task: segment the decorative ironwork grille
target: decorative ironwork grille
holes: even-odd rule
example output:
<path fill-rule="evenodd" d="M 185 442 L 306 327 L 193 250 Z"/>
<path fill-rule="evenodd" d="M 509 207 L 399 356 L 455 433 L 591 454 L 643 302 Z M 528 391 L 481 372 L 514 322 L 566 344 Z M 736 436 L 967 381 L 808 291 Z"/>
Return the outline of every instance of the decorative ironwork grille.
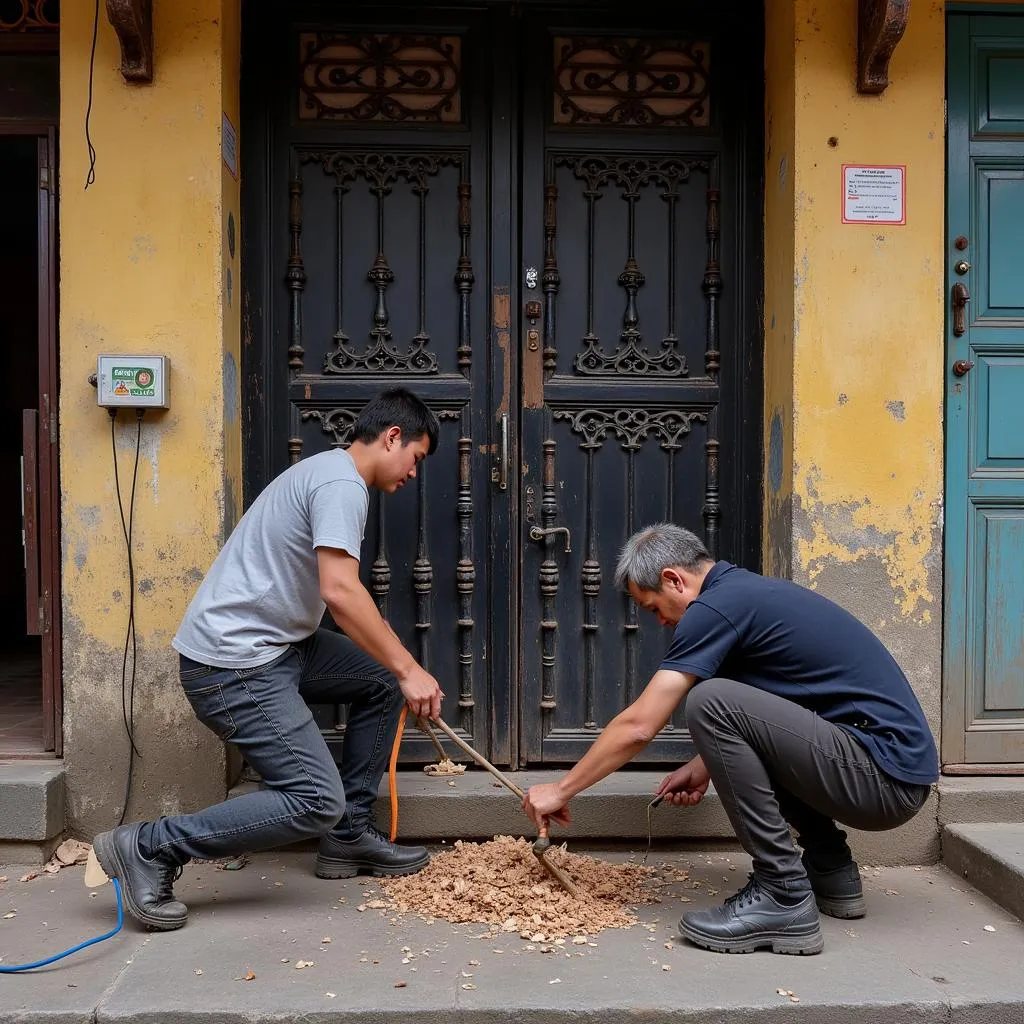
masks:
<path fill-rule="evenodd" d="M 708 44 L 691 41 L 604 37 L 556 37 L 554 41 L 554 83 L 553 120 L 556 125 L 584 125 L 593 124 L 648 127 L 674 126 L 707 127 L 710 123 L 710 52 Z"/>
<path fill-rule="evenodd" d="M 13 33 L 44 32 L 53 32 L 59 30 L 59 0 L 0 0 L 0 32 Z"/>
<path fill-rule="evenodd" d="M 460 124 L 464 118 L 461 91 L 461 39 L 457 36 L 422 35 L 348 34 L 309 32 L 300 34 L 300 119 L 367 122 L 382 121 Z"/>

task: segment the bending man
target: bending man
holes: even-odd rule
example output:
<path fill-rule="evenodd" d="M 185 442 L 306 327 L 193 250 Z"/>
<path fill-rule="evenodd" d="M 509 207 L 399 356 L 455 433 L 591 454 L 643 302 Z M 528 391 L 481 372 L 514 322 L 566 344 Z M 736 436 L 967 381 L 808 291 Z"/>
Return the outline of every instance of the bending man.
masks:
<path fill-rule="evenodd" d="M 438 424 L 432 412 L 412 393 L 396 388 L 369 402 L 354 423 L 351 448 L 329 450 L 296 463 L 271 482 L 238 523 L 194 596 L 172 645 L 180 653 L 180 681 L 198 719 L 220 738 L 234 744 L 263 780 L 264 788 L 198 812 L 125 825 L 95 837 L 95 853 L 106 874 L 120 879 L 127 909 L 141 922 L 154 929 L 171 930 L 186 924 L 187 907 L 173 897 L 172 885 L 190 858 L 213 859 L 320 836 L 315 872 L 321 878 L 345 878 L 361 873 L 396 876 L 421 870 L 429 860 L 426 848 L 395 846 L 371 825 L 372 810 L 404 698 L 414 715 L 436 717 L 440 712 L 440 685 L 409 654 L 380 615 L 359 577 L 359 560 L 368 506 L 368 487 L 391 494 L 416 476 L 418 464 L 437 448 Z M 345 703 L 349 708 L 340 773 L 306 703 Z M 345 634 L 319 628 L 326 608 Z"/>
<path fill-rule="evenodd" d="M 697 536 L 672 524 L 658 524 L 637 532 L 624 546 L 615 580 L 643 608 L 676 630 L 660 668 L 635 702 L 612 720 L 582 760 L 558 782 L 531 787 L 523 808 L 538 826 L 549 816 L 568 824 L 570 799 L 634 758 L 662 729 L 685 697 L 687 724 L 699 755 L 664 779 L 657 793 L 678 806 L 697 804 L 713 781 L 737 836 L 754 863 L 748 884 L 720 907 L 686 913 L 679 925 L 682 935 L 700 947 L 721 952 L 746 952 L 766 947 L 780 953 L 816 954 L 824 947 L 818 910 L 843 919 L 863 916 L 864 902 L 859 871 L 837 821 L 862 830 L 885 830 L 904 824 L 921 809 L 938 774 L 936 749 L 923 712 L 903 672 L 878 639 L 852 615 L 820 595 L 792 583 L 751 573 L 724 561 L 714 562 Z M 792 843 L 790 825 L 798 831 L 802 857 Z"/>

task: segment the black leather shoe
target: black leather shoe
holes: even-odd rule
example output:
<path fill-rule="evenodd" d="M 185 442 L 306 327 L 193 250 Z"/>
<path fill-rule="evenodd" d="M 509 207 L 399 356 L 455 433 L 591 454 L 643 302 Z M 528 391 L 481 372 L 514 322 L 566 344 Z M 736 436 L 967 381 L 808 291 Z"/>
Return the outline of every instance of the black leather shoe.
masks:
<path fill-rule="evenodd" d="M 866 912 L 866 904 L 863 894 L 863 887 L 857 864 L 851 860 L 844 865 L 830 871 L 819 871 L 812 864 L 805 852 L 802 861 L 811 884 L 819 911 L 835 918 L 846 919 L 862 918 Z"/>
<path fill-rule="evenodd" d="M 343 841 L 329 835 L 323 837 L 319 846 L 315 870 L 317 877 L 329 879 L 349 878 L 361 873 L 376 876 L 398 876 L 412 874 L 419 871 L 429 863 L 430 858 L 427 849 L 421 846 L 401 846 L 393 843 L 371 825 L 358 837 L 350 841 Z"/>
<path fill-rule="evenodd" d="M 793 905 L 785 905 L 760 885 L 756 875 L 751 874 L 748 884 L 720 907 L 686 913 L 680 922 L 680 935 L 697 945 L 712 951 L 730 953 L 749 953 L 764 947 L 776 953 L 809 955 L 821 952 L 824 945 L 814 894 L 810 893 Z"/>
<path fill-rule="evenodd" d="M 138 835 L 143 823 L 139 822 L 122 826 L 96 836 L 93 845 L 97 859 L 108 876 L 119 880 L 125 906 L 137 920 L 153 930 L 173 930 L 181 927 L 187 922 L 188 908 L 173 896 L 173 884 L 181 874 L 181 866 L 155 858 L 150 860 L 143 857 L 138 847 Z"/>

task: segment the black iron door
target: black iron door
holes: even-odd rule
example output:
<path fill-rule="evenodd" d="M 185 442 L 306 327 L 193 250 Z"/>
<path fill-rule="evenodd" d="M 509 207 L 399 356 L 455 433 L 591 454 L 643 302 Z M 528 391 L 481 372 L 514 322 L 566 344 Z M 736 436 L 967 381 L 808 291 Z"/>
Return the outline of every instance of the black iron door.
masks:
<path fill-rule="evenodd" d="M 522 717 L 525 760 L 570 763 L 583 754 L 603 726 L 641 691 L 660 661 L 669 635 L 612 585 L 620 546 L 635 528 L 667 519 L 703 534 L 711 553 L 754 566 L 758 492 L 744 485 L 754 475 L 761 414 L 749 266 L 756 266 L 759 190 L 747 187 L 746 153 L 755 151 L 745 132 L 759 113 L 748 97 L 761 59 L 754 32 L 720 12 L 711 19 L 677 3 L 672 14 L 621 23 L 565 12 L 532 16 L 526 24 L 522 207 L 521 356 L 524 491 L 522 505 Z M 681 713 L 643 754 L 645 761 L 679 760 L 691 752 Z"/>
<path fill-rule="evenodd" d="M 305 12 L 279 3 L 252 12 L 246 43 L 246 107 L 256 111 L 247 151 L 249 218 L 247 280 L 263 299 L 249 304 L 262 345 L 247 358 L 248 497 L 288 464 L 330 446 L 345 446 L 358 409 L 383 387 L 408 385 L 437 412 L 442 430 L 439 452 L 420 469 L 416 486 L 384 498 L 374 494 L 363 552 L 363 578 L 384 616 L 445 689 L 445 720 L 498 762 L 511 758 L 508 655 L 512 599 L 509 546 L 492 532 L 507 507 L 507 496 L 491 482 L 491 445 L 499 443 L 500 428 L 492 415 L 504 386 L 506 337 L 489 332 L 489 270 L 500 260 L 489 253 L 488 208 L 494 147 L 489 141 L 487 22 L 473 12 L 441 21 L 422 11 L 338 9 Z M 330 743 L 341 742 L 344 709 L 323 706 L 315 711 Z M 417 730 L 407 732 L 404 760 L 433 760 L 433 750 Z"/>
<path fill-rule="evenodd" d="M 290 463 L 330 445 L 345 445 L 357 409 L 381 388 L 400 381 L 421 394 L 442 418 L 442 442 L 414 488 L 373 503 L 363 554 L 364 579 L 390 623 L 446 689 L 445 716 L 496 763 L 564 763 L 578 758 L 608 720 L 636 695 L 656 666 L 667 636 L 612 588 L 614 561 L 627 534 L 644 523 L 669 518 L 703 532 L 715 552 L 755 567 L 759 527 L 759 328 L 755 319 L 760 191 L 745 161 L 761 147 L 746 131 L 760 119 L 759 73 L 758 19 L 729 17 L 727 1 L 710 21 L 659 3 L 632 10 L 628 29 L 592 5 L 458 4 L 403 9 L 260 3 L 246 17 L 243 153 L 245 176 L 247 498 Z M 644 755 L 655 762 L 686 755 L 686 732 L 678 720 Z M 318 708 L 317 716 L 332 744 L 343 735 L 342 708 Z M 434 759 L 430 746 L 412 729 L 405 745 L 405 762 Z"/>

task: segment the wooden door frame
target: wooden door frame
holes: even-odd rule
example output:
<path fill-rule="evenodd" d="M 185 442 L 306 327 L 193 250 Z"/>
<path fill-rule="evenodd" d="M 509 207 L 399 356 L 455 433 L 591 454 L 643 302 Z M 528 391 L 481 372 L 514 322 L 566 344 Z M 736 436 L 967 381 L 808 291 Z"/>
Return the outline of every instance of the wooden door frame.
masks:
<path fill-rule="evenodd" d="M 61 592 L 59 454 L 57 418 L 58 414 L 59 372 L 57 326 L 57 122 L 46 119 L 0 118 L 0 136 L 28 136 L 37 139 L 37 166 L 46 172 L 46 182 L 37 181 L 38 380 L 37 404 L 39 409 L 38 488 L 41 602 L 42 619 L 41 638 L 42 653 L 41 680 L 43 707 L 43 749 L 60 757 L 63 751 L 63 705 L 60 596 Z"/>

